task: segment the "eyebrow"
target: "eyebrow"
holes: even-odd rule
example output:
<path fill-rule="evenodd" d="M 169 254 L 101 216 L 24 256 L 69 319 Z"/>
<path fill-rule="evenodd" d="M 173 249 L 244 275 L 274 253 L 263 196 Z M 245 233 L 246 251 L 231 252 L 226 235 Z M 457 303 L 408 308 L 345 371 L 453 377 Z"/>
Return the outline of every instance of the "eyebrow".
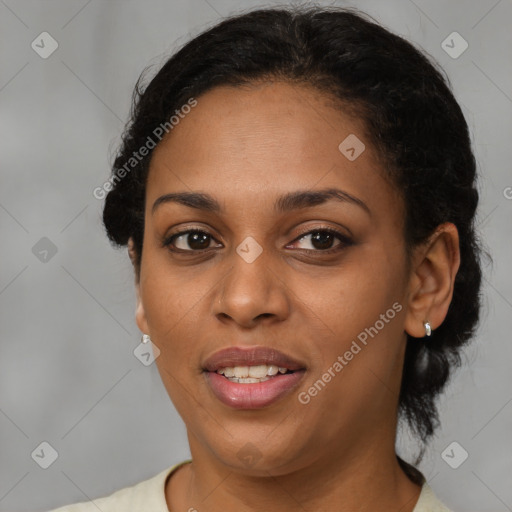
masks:
<path fill-rule="evenodd" d="M 322 204 L 330 200 L 334 200 L 359 206 L 371 216 L 371 212 L 368 206 L 360 199 L 340 189 L 334 188 L 329 188 L 320 190 L 300 190 L 288 193 L 278 198 L 274 204 L 274 211 L 281 213 L 285 213 L 294 210 L 307 208 Z M 178 192 L 163 195 L 156 199 L 152 207 L 152 214 L 154 214 L 158 207 L 163 204 L 173 202 L 192 208 L 198 209 L 214 213 L 222 213 L 223 210 L 219 202 L 209 194 L 197 192 Z"/>

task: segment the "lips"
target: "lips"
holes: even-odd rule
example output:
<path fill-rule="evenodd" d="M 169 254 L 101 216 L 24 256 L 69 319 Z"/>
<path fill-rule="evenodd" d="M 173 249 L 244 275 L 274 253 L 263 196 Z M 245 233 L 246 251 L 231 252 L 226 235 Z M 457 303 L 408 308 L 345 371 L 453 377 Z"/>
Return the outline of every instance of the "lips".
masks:
<path fill-rule="evenodd" d="M 291 371 L 305 369 L 305 365 L 298 361 L 277 350 L 267 347 L 253 347 L 249 348 L 233 347 L 229 347 L 215 353 L 206 360 L 203 367 L 206 371 L 214 372 L 222 368 L 230 367 L 243 366 L 274 365 L 279 367 L 286 368 Z"/>
<path fill-rule="evenodd" d="M 293 389 L 297 388 L 305 374 L 306 368 L 304 364 L 279 351 L 266 347 L 254 347 L 248 348 L 230 347 L 215 353 L 206 360 L 203 366 L 205 379 L 214 396 L 225 405 L 235 409 L 258 409 L 266 407 L 290 394 Z M 280 368 L 279 372 L 266 377 L 258 382 L 252 382 L 259 379 L 231 379 L 222 374 L 224 369 L 250 368 L 267 364 L 267 367 Z"/>

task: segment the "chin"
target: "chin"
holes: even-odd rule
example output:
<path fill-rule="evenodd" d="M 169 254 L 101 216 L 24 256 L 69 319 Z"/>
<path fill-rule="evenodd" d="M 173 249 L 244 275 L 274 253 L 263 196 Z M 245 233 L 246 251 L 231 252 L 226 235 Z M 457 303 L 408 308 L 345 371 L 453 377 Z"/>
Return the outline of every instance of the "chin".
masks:
<path fill-rule="evenodd" d="M 296 445 L 292 454 L 289 447 L 293 445 L 293 441 L 281 441 L 279 445 L 274 447 L 273 443 L 258 441 L 252 442 L 249 435 L 243 438 L 231 441 L 225 446 L 226 436 L 223 440 L 224 447 L 220 448 L 213 448 L 212 451 L 217 460 L 232 470 L 245 475 L 260 477 L 277 476 L 287 474 L 296 470 L 301 465 L 299 459 L 303 458 L 297 451 Z"/>

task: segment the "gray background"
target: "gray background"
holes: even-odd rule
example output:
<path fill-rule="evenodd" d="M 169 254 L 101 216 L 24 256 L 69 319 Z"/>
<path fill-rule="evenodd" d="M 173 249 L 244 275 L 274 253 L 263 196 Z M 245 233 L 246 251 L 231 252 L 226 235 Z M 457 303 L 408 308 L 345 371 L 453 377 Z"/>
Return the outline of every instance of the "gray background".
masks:
<path fill-rule="evenodd" d="M 189 456 L 184 426 L 169 400 L 154 364 L 146 368 L 133 354 L 141 336 L 134 321 L 135 301 L 132 270 L 126 252 L 113 250 L 106 239 L 100 221 L 102 202 L 94 198 L 91 191 L 104 182 L 130 106 L 131 91 L 140 72 L 147 64 L 161 65 L 168 54 L 194 35 L 231 13 L 274 2 L 216 0 L 166 1 L 72 0 L 0 0 L 0 232 L 0 511 L 44 510 L 106 494 L 147 478 Z M 485 270 L 483 319 L 477 337 L 465 354 L 463 366 L 440 401 L 442 426 L 420 466 L 437 495 L 455 511 L 512 511 L 512 381 L 511 362 L 512 274 L 510 267 L 512 195 L 511 155 L 512 62 L 510 58 L 512 5 L 510 0 L 461 1 L 421 0 L 367 1 L 356 4 L 389 28 L 424 48 L 444 67 L 468 119 L 482 176 L 479 228 L 495 262 Z M 451 32 L 458 31 L 470 46 L 459 58 L 451 58 L 440 45 Z M 45 30 L 60 44 L 50 58 L 42 59 L 30 45 Z M 469 453 L 468 460 L 453 470 L 440 455 L 453 440 Z M 44 440 L 58 452 L 58 458 L 45 470 L 35 462 L 49 456 L 49 448 L 39 458 L 31 456 Z M 400 451 L 407 457 L 415 453 L 407 431 L 401 436 Z M 50 239 L 58 252 L 40 252 L 48 248 Z"/>

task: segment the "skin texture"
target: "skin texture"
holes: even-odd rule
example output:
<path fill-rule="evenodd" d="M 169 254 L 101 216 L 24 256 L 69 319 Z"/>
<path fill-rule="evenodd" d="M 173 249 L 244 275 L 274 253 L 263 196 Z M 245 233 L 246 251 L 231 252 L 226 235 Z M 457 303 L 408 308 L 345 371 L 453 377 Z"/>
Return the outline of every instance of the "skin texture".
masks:
<path fill-rule="evenodd" d="M 343 113 L 311 88 L 279 82 L 269 82 L 242 88 L 218 87 L 197 98 L 198 104 L 155 149 L 147 183 L 144 239 L 141 266 L 136 271 L 137 306 L 136 321 L 142 332 L 149 334 L 162 353 L 156 362 L 166 390 L 185 423 L 193 462 L 178 469 L 166 483 L 166 497 L 169 510 L 247 511 L 344 510 L 412 511 L 421 491 L 399 468 L 395 455 L 396 415 L 407 333 L 423 338 L 425 319 L 435 329 L 443 322 L 450 302 L 459 261 L 457 228 L 444 223 L 426 244 L 415 248 L 408 266 L 403 235 L 404 213 L 399 193 L 386 178 L 379 159 L 366 137 L 362 122 Z M 254 410 L 235 410 L 221 403 L 211 392 L 202 372 L 204 360 L 220 349 L 233 346 L 271 346 L 302 362 L 307 370 L 298 388 L 271 406 Z M 307 405 L 298 401 L 298 394 L 309 389 L 350 347 L 358 334 L 374 324 L 397 302 L 402 308 Z M 371 213 L 353 203 L 333 201 L 281 214 L 272 210 L 276 197 L 298 190 L 319 190 L 332 187 L 340 188 L 364 202 Z M 166 192 L 206 192 L 217 199 L 225 211 L 219 214 L 167 202 L 151 212 L 154 201 Z M 162 244 L 163 238 L 193 227 L 211 235 L 208 252 L 201 254 L 185 235 L 174 244 L 189 253 L 176 254 Z M 342 248 L 327 256 L 305 231 L 331 227 L 352 240 L 348 245 L 334 237 L 331 248 Z M 367 149 L 354 161 L 349 161 L 337 147 L 350 133 L 364 142 Z M 254 262 L 248 264 L 235 250 L 250 235 L 264 250 Z M 249 441 L 260 459 L 250 468 L 237 454 Z M 128 246 L 133 262 L 133 245 Z"/>

